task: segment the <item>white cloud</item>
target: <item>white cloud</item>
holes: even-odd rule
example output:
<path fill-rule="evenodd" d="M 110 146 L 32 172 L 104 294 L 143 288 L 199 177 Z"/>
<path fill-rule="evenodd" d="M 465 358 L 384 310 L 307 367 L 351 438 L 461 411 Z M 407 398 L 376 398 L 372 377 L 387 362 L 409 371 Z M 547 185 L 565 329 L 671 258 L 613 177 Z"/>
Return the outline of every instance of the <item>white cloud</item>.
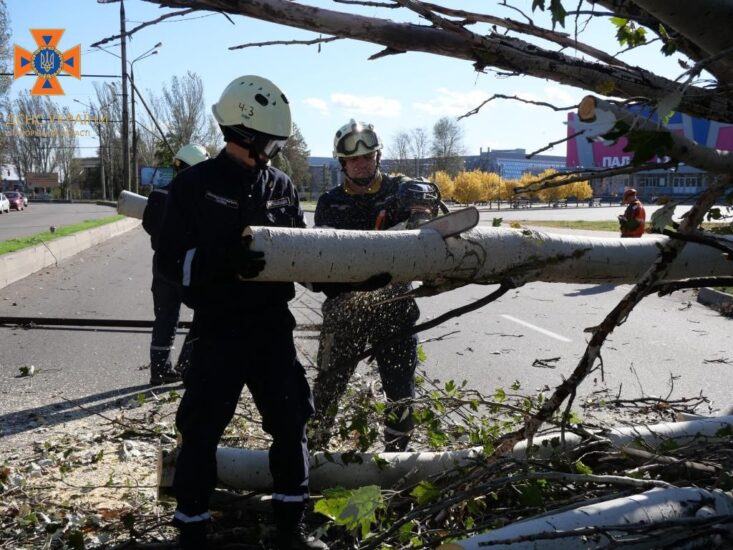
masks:
<path fill-rule="evenodd" d="M 321 99 L 315 98 L 305 98 L 302 102 L 306 105 L 323 114 L 327 114 L 329 110 L 327 102 Z"/>
<path fill-rule="evenodd" d="M 395 99 L 391 99 L 380 96 L 357 96 L 348 94 L 336 93 L 332 93 L 330 97 L 332 103 L 343 111 L 348 116 L 369 118 L 376 117 L 387 117 L 392 118 L 400 116 L 401 112 L 401 105 L 399 101 Z"/>
<path fill-rule="evenodd" d="M 440 88 L 438 91 L 438 97 L 424 102 L 417 102 L 412 104 L 416 110 L 425 112 L 435 116 L 460 116 L 476 108 L 490 96 L 486 91 L 480 90 L 472 90 L 467 92 L 450 90 L 445 88 Z"/>

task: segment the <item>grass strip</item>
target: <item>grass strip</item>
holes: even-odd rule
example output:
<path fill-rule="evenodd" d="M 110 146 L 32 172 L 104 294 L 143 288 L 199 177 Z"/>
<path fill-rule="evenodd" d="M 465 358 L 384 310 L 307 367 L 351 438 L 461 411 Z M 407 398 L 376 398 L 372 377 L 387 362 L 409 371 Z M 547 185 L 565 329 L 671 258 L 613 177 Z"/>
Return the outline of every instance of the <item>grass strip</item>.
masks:
<path fill-rule="evenodd" d="M 12 239 L 0 242 L 0 255 L 16 251 L 21 249 L 38 245 L 58 238 L 118 221 L 126 217 L 118 214 L 111 216 L 90 220 L 86 220 L 82 222 L 57 228 L 55 232 L 45 231 L 34 235 Z"/>
<path fill-rule="evenodd" d="M 609 231 L 619 233 L 619 226 L 617 220 L 600 220 L 596 221 L 574 220 L 504 220 L 502 225 L 510 226 L 514 223 L 525 226 L 532 226 L 553 227 L 582 230 L 601 231 Z M 709 230 L 714 229 L 720 229 L 721 223 L 703 223 L 702 227 Z M 649 222 L 647 222 L 647 227 L 649 226 Z"/>

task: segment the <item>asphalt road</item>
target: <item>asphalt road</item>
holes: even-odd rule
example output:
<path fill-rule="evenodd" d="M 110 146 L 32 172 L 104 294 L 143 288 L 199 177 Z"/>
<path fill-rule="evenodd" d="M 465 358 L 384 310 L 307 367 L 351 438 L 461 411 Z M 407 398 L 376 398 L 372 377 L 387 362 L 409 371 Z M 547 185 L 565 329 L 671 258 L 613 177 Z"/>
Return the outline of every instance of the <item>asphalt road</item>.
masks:
<path fill-rule="evenodd" d="M 499 301 L 420 335 L 427 358 L 423 367 L 430 376 L 442 380 L 467 380 L 470 386 L 489 394 L 518 380 L 526 392 L 558 385 L 575 367 L 588 339 L 583 329 L 598 324 L 630 287 L 547 284 L 532 284 L 510 292 Z M 29 330 L 0 327 L 0 436 L 0 446 L 33 439 L 35 426 L 56 426 L 67 420 L 105 412 L 122 400 L 147 391 L 149 332 L 98 330 Z M 647 298 L 613 334 L 603 351 L 604 369 L 597 371 L 584 385 L 579 399 L 605 387 L 628 398 L 646 395 L 689 397 L 703 393 L 711 399 L 715 408 L 726 408 L 731 402 L 730 370 L 733 366 L 730 332 L 733 321 L 696 303 L 689 291 L 664 298 Z M 146 234 L 139 228 L 83 252 L 57 267 L 46 269 L 4 289 L 0 301 L 0 315 L 151 319 L 150 270 L 151 255 Z M 494 288 L 474 285 L 419 301 L 423 321 L 488 294 Z M 320 323 L 320 297 L 301 289 L 291 305 L 299 323 Z M 312 375 L 318 333 L 298 331 L 296 341 L 303 361 Z M 36 376 L 19 377 L 21 366 L 35 365 Z M 536 359 L 546 360 L 544 369 L 533 365 Z M 361 365 L 360 372 L 371 372 L 371 367 Z"/>
<path fill-rule="evenodd" d="M 9 214 L 0 215 L 0 241 L 32 235 L 48 230 L 51 225 L 58 227 L 109 216 L 116 214 L 115 210 L 108 206 L 85 203 L 48 203 L 30 202 L 28 207 L 22 211 L 11 210 Z"/>

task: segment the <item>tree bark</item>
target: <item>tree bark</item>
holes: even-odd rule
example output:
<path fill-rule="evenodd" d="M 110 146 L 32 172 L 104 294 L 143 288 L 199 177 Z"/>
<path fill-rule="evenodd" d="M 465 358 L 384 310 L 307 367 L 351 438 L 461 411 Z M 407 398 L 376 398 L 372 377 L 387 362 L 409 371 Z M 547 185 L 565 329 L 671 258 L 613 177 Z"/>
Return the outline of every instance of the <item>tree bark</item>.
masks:
<path fill-rule="evenodd" d="M 284 0 L 146 0 L 164 6 L 221 11 L 321 33 L 379 44 L 395 51 L 418 51 L 472 61 L 479 71 L 489 66 L 512 72 L 546 79 L 587 90 L 604 90 L 605 95 L 627 98 L 643 97 L 658 101 L 679 89 L 679 84 L 638 67 L 626 68 L 591 62 L 542 48 L 522 40 L 497 34 L 479 35 L 465 29 L 458 33 L 443 29 L 411 24 L 323 9 Z M 733 101 L 713 90 L 690 86 L 681 100 L 679 110 L 694 116 L 725 122 L 733 122 Z"/>
<path fill-rule="evenodd" d="M 384 231 L 380 232 L 327 229 L 297 229 L 266 227 L 250 227 L 245 232 L 253 236 L 252 249 L 264 252 L 267 264 L 256 280 L 265 281 L 331 282 L 359 282 L 379 273 L 390 272 L 394 281 L 462 281 L 466 283 L 498 283 L 511 278 L 518 283 L 534 281 L 597 284 L 626 284 L 635 282 L 657 259 L 660 247 L 670 241 L 666 236 L 646 235 L 637 239 L 582 237 L 546 233 L 541 231 L 480 227 L 445 240 L 432 230 Z M 670 281 L 698 277 L 729 275 L 733 272 L 733 264 L 718 251 L 701 245 L 689 244 L 670 267 L 663 280 Z"/>

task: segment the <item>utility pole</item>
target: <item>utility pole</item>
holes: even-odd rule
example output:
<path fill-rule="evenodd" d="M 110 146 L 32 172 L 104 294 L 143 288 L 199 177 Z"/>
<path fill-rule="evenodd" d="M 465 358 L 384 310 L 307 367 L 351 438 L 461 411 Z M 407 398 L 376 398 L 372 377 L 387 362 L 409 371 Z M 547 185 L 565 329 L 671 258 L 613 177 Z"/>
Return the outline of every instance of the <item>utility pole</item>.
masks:
<path fill-rule="evenodd" d="M 127 81 L 128 77 L 127 68 L 127 53 L 126 44 L 127 40 L 126 33 L 125 17 L 124 0 L 120 0 L 120 22 L 121 44 L 122 88 L 122 117 L 123 175 L 122 185 L 124 189 L 131 190 L 130 184 L 129 129 L 128 94 Z"/>

